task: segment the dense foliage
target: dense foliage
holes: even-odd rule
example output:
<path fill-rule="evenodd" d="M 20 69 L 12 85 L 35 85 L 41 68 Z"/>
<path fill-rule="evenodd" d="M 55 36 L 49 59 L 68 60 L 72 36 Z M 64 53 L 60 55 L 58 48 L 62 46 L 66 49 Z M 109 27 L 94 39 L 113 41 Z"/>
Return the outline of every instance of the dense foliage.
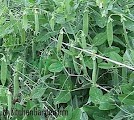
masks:
<path fill-rule="evenodd" d="M 0 109 L 1 113 L 6 107 L 10 113 L 12 109 L 34 109 L 35 107 L 41 110 L 45 109 L 58 111 L 59 110 L 68 110 L 68 116 L 58 116 L 52 115 L 53 119 L 60 120 L 134 120 L 134 0 L 0 0 L 0 55 L 1 59 L 0 63 L 1 69 L 0 102 Z M 9 115 L 3 116 L 1 114 L 1 119 L 22 120 L 45 120 L 44 116 L 30 116 L 26 115 L 22 116 Z"/>

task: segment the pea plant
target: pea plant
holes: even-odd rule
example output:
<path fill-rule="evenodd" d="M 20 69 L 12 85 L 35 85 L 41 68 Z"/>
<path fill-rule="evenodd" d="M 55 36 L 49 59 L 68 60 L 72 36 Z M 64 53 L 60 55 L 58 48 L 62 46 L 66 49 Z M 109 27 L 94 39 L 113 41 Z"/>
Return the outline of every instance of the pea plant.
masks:
<path fill-rule="evenodd" d="M 3 120 L 79 120 L 134 120 L 134 0 L 0 0 L 0 77 L 0 118 Z M 17 114 L 13 114 L 13 110 L 34 110 L 35 108 L 39 111 L 48 110 L 50 114 L 43 115 L 39 114 L 37 115 L 23 114 L 21 115 Z M 64 110 L 68 111 L 66 115 L 62 114 L 53 114 Z M 3 114 L 6 109 L 8 114 Z"/>

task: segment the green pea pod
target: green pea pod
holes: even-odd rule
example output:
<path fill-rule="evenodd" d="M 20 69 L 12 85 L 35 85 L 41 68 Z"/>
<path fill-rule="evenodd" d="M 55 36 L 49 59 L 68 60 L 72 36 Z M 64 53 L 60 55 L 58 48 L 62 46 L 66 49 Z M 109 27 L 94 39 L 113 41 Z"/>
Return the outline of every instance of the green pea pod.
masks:
<path fill-rule="evenodd" d="M 107 37 L 109 46 L 111 46 L 113 42 L 113 30 L 112 19 L 109 17 L 107 24 Z"/>
<path fill-rule="evenodd" d="M 22 21 L 22 25 L 24 26 L 22 26 L 26 32 L 28 27 L 28 23 L 27 14 L 25 10 L 23 13 Z"/>
<path fill-rule="evenodd" d="M 97 79 L 97 62 L 95 57 L 91 59 L 93 59 L 93 66 L 92 77 L 92 81 L 95 86 Z"/>
<path fill-rule="evenodd" d="M 86 48 L 86 38 L 84 33 L 82 32 L 81 36 L 82 48 Z"/>
<path fill-rule="evenodd" d="M 57 52 L 61 51 L 61 49 L 63 38 L 63 30 L 61 28 L 60 33 L 58 39 L 57 48 Z"/>
<path fill-rule="evenodd" d="M 33 39 L 32 42 L 32 56 L 34 60 L 36 55 L 34 54 L 36 54 L 35 43 Z"/>
<path fill-rule="evenodd" d="M 22 69 L 21 62 L 20 63 L 21 59 L 19 57 L 16 62 L 16 64 L 14 72 L 14 83 L 13 81 L 14 85 L 14 95 L 12 96 L 16 97 L 17 97 L 17 96 L 19 92 L 19 72 L 21 72 L 21 67 Z"/>
<path fill-rule="evenodd" d="M 88 36 L 89 26 L 89 21 L 88 10 L 86 10 L 84 11 L 83 20 L 83 31 L 86 36 Z"/>
<path fill-rule="evenodd" d="M 35 34 L 36 36 L 39 32 L 39 22 L 38 13 L 36 9 L 34 14 L 35 20 Z"/>
<path fill-rule="evenodd" d="M 88 75 L 87 70 L 83 56 L 81 55 L 80 57 L 81 63 L 83 67 L 83 69 L 82 67 L 83 71 L 84 75 Z"/>
<path fill-rule="evenodd" d="M 8 69 L 7 66 L 7 62 L 5 56 L 3 56 L 3 58 L 1 60 L 1 82 L 3 86 L 5 85 L 7 77 L 7 73 Z"/>
<path fill-rule="evenodd" d="M 54 16 L 53 14 L 52 19 L 51 17 L 49 24 L 50 22 L 50 26 L 52 30 L 53 32 L 54 30 L 55 23 L 54 20 Z"/>
<path fill-rule="evenodd" d="M 7 100 L 8 110 L 11 116 L 12 103 L 12 94 L 8 89 L 7 94 Z"/>
<path fill-rule="evenodd" d="M 19 91 L 19 77 L 18 73 L 15 73 L 14 76 L 14 97 L 16 97 L 18 95 Z"/>

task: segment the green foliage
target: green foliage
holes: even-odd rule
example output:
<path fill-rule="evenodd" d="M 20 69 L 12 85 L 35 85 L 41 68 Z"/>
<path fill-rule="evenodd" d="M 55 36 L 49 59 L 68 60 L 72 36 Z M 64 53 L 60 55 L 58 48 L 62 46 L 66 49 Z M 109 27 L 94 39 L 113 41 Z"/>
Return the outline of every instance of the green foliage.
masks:
<path fill-rule="evenodd" d="M 38 108 L 38 110 L 47 110 L 56 112 L 66 110 L 68 114 L 66 115 L 51 115 L 45 116 L 37 115 L 39 116 L 19 115 L 9 115 L 1 116 L 2 120 L 7 119 L 16 120 L 40 120 L 44 119 L 69 120 L 134 120 L 134 113 L 134 57 L 134 4 L 133 0 L 0 0 L 0 77 L 0 112 L 2 112 L 6 107 L 11 114 L 13 108 L 18 110 L 25 109 L 33 110 L 34 108 Z M 125 64 L 125 66 L 121 66 L 121 64 Z"/>

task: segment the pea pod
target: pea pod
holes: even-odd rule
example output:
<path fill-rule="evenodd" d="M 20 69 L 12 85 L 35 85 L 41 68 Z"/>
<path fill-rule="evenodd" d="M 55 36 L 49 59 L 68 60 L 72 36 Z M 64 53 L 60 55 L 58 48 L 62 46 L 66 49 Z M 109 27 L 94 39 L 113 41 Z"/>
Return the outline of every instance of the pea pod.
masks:
<path fill-rule="evenodd" d="M 112 19 L 109 17 L 107 24 L 107 37 L 109 46 L 111 46 L 113 42 L 113 30 Z"/>
<path fill-rule="evenodd" d="M 85 63 L 83 56 L 82 54 L 80 57 L 81 63 L 83 67 L 83 69 L 82 67 L 84 75 L 88 75 Z"/>
<path fill-rule="evenodd" d="M 49 24 L 50 22 L 50 26 L 52 30 L 53 32 L 54 30 L 54 24 L 55 26 L 54 19 L 54 15 L 52 15 L 52 19 L 51 17 Z"/>
<path fill-rule="evenodd" d="M 8 72 L 7 66 L 7 62 L 5 56 L 3 56 L 3 58 L 1 60 L 1 82 L 3 86 L 5 85 L 7 77 L 7 70 Z"/>
<path fill-rule="evenodd" d="M 82 32 L 81 36 L 82 48 L 86 48 L 86 41 L 85 34 Z"/>
<path fill-rule="evenodd" d="M 12 94 L 8 89 L 7 94 L 7 100 L 8 110 L 11 116 L 12 103 Z"/>
<path fill-rule="evenodd" d="M 19 77 L 18 73 L 15 73 L 14 76 L 14 98 L 18 95 L 19 91 Z"/>
<path fill-rule="evenodd" d="M 27 15 L 26 11 L 23 12 L 22 25 L 24 26 L 22 26 L 24 29 L 26 31 L 28 27 L 28 22 Z"/>
<path fill-rule="evenodd" d="M 97 58 L 93 59 L 93 66 L 92 77 L 92 81 L 95 86 L 97 79 L 97 63 L 96 59 Z"/>
<path fill-rule="evenodd" d="M 18 95 L 19 91 L 19 72 L 21 72 L 21 66 L 22 68 L 21 63 L 21 61 L 20 63 L 21 59 L 19 57 L 16 62 L 16 64 L 14 72 L 14 83 L 13 81 L 14 85 L 14 95 L 12 96 L 16 97 Z"/>
<path fill-rule="evenodd" d="M 39 24 L 38 11 L 35 9 L 34 15 L 35 19 L 35 34 L 36 36 L 39 32 Z"/>
<path fill-rule="evenodd" d="M 89 29 L 88 31 L 89 27 L 89 21 L 88 10 L 86 10 L 84 11 L 83 20 L 83 31 L 86 36 L 88 36 L 88 33 Z"/>
<path fill-rule="evenodd" d="M 36 54 L 35 43 L 33 39 L 32 42 L 32 56 L 34 60 L 36 55 L 34 54 Z"/>
<path fill-rule="evenodd" d="M 61 49 L 63 38 L 63 30 L 61 28 L 60 33 L 58 39 L 57 47 L 57 51 L 58 53 Z"/>

